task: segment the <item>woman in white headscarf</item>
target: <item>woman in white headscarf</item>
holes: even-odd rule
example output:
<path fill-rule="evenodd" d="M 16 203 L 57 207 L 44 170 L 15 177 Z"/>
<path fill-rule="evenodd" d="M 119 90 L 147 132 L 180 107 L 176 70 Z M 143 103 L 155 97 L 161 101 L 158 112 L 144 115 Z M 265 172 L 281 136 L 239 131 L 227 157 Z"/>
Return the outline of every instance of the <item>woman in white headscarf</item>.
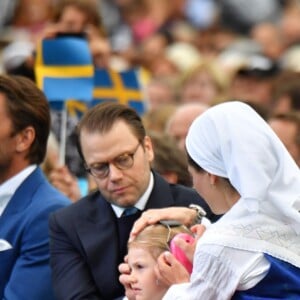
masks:
<path fill-rule="evenodd" d="M 202 237 L 198 240 L 194 256 L 194 268 L 189 283 L 171 285 L 163 300 L 188 299 L 222 300 L 233 299 L 300 299 L 300 176 L 299 169 L 281 142 L 265 121 L 249 105 L 236 101 L 219 104 L 209 109 L 195 120 L 191 126 L 186 141 L 186 147 L 190 162 L 190 170 L 193 176 L 194 187 L 205 199 L 215 214 L 225 214 L 217 222 L 208 227 Z M 180 267 L 171 255 L 164 254 L 159 258 L 158 268 L 160 272 L 160 280 L 168 282 L 179 282 Z"/>

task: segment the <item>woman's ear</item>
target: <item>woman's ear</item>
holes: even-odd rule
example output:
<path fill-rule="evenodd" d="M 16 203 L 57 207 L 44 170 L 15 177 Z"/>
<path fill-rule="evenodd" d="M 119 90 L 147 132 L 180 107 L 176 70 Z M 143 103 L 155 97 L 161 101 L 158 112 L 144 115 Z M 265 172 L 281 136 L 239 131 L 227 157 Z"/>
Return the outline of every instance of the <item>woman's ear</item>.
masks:
<path fill-rule="evenodd" d="M 209 177 L 209 181 L 210 185 L 214 187 L 215 186 L 216 186 L 218 180 L 218 176 L 210 173 L 207 173 Z"/>

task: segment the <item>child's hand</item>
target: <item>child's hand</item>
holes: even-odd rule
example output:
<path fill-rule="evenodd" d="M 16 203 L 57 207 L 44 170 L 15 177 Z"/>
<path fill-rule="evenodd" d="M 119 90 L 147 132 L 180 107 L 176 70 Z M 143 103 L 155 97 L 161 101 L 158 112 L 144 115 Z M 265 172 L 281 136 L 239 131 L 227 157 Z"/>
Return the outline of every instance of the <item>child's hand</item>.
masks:
<path fill-rule="evenodd" d="M 121 275 L 119 276 L 119 280 L 122 285 L 124 286 L 125 290 L 125 294 L 128 299 L 129 300 L 134 300 L 136 299 L 132 289 L 131 288 L 131 283 L 130 276 L 131 270 L 127 262 L 127 256 L 125 256 L 124 263 L 121 263 L 118 268 Z"/>

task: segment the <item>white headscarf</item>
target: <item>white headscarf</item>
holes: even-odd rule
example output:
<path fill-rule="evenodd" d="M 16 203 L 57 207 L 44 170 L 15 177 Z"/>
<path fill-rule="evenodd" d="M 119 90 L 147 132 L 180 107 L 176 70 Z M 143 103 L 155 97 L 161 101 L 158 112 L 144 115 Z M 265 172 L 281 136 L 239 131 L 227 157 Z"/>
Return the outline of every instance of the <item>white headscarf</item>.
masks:
<path fill-rule="evenodd" d="M 228 179 L 241 196 L 239 200 L 219 221 L 214 224 L 200 240 L 203 243 L 212 243 L 242 249 L 264 252 L 300 267 L 300 170 L 282 143 L 270 127 L 251 107 L 244 103 L 236 101 L 231 101 L 217 105 L 209 109 L 196 119 L 190 127 L 186 140 L 187 151 L 193 160 L 201 167 L 208 172 Z"/>

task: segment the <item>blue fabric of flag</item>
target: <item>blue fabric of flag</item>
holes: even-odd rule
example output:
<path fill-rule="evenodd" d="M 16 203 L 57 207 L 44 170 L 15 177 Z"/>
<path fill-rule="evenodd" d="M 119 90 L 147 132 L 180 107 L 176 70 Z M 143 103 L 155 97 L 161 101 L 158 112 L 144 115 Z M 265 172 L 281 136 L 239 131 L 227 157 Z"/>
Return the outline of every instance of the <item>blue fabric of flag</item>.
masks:
<path fill-rule="evenodd" d="M 86 101 L 91 101 L 94 87 L 94 68 L 92 62 L 92 58 L 87 40 L 83 38 L 73 37 L 59 37 L 52 39 L 46 39 L 42 40 L 38 47 L 37 52 L 35 71 L 36 71 L 37 84 L 44 92 L 49 101 L 65 101 L 71 98 Z"/>
<path fill-rule="evenodd" d="M 133 108 L 141 115 L 145 112 L 145 107 L 143 99 L 143 95 L 137 72 L 135 69 L 126 70 L 126 71 L 119 72 L 112 70 L 100 68 L 95 69 L 95 86 L 93 94 L 93 101 L 91 102 L 91 106 L 104 102 L 109 101 L 114 101 L 120 103 L 125 104 Z"/>

